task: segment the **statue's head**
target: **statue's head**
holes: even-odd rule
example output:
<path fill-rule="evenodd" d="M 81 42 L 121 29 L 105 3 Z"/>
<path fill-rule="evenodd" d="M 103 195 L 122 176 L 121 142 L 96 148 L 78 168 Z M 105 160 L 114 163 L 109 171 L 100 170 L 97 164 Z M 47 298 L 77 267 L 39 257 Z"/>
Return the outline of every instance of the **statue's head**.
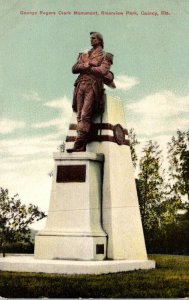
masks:
<path fill-rule="evenodd" d="M 99 32 L 90 32 L 90 36 L 93 37 L 93 36 L 97 38 L 101 47 L 104 48 L 104 44 L 103 37 Z"/>

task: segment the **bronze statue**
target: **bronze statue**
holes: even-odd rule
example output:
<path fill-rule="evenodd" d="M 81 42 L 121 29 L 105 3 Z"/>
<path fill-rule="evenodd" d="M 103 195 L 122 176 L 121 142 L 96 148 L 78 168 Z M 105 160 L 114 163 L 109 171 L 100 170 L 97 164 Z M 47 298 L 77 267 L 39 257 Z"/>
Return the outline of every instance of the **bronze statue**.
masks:
<path fill-rule="evenodd" d="M 75 88 L 74 90 L 73 105 L 72 104 L 73 109 L 77 114 L 77 136 L 74 145 L 73 149 L 67 149 L 68 152 L 75 152 L 86 151 L 86 145 L 88 141 L 90 133 L 93 115 L 99 113 L 103 114 L 104 108 L 104 104 L 103 100 L 104 90 L 104 83 L 110 87 L 115 88 L 114 80 L 114 76 L 110 69 L 110 68 L 113 63 L 113 55 L 102 50 L 104 46 L 103 39 L 101 34 L 97 32 L 91 32 L 90 35 L 92 49 L 86 53 L 80 53 L 76 63 L 72 69 L 73 74 L 79 74 L 79 75 L 74 84 Z"/>

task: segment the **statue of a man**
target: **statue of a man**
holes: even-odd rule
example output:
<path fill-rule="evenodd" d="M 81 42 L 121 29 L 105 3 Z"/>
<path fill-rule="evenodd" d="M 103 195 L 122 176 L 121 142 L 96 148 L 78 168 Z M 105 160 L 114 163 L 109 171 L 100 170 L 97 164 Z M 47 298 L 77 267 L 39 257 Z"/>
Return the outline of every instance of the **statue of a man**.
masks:
<path fill-rule="evenodd" d="M 75 82 L 75 87 L 73 101 L 73 109 L 77 114 L 77 135 L 76 140 L 72 149 L 67 149 L 68 152 L 75 152 L 86 151 L 86 146 L 88 139 L 90 135 L 90 131 L 92 122 L 92 118 L 94 114 L 103 113 L 104 107 L 104 101 L 103 97 L 104 93 L 104 83 L 110 87 L 115 88 L 115 85 L 113 81 L 114 77 L 113 73 L 110 70 L 110 68 L 113 63 L 113 55 L 102 50 L 104 46 L 103 39 L 101 34 L 97 32 L 90 32 L 92 49 L 86 53 L 80 53 L 76 63 L 72 69 L 73 74 L 79 74 L 79 75 Z"/>

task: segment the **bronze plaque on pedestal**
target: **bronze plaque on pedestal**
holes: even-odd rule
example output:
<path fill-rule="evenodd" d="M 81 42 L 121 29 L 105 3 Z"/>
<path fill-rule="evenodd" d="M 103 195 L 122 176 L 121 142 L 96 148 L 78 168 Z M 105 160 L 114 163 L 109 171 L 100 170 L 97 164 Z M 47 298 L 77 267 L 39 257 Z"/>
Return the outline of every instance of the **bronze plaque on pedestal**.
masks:
<path fill-rule="evenodd" d="M 58 166 L 57 167 L 57 175 L 56 182 L 60 183 L 77 182 L 85 182 L 86 178 L 86 165 L 60 165 Z"/>

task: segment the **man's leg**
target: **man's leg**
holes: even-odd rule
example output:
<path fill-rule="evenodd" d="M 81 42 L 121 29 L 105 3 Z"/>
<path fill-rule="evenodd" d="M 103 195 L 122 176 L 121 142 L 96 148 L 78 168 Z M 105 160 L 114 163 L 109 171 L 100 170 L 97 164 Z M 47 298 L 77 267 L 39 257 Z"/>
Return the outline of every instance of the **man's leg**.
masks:
<path fill-rule="evenodd" d="M 77 116 L 78 124 L 77 128 L 78 134 L 76 140 L 74 144 L 74 148 L 73 149 L 69 149 L 66 151 L 70 152 L 73 152 L 86 151 L 86 146 L 90 132 L 91 126 L 91 120 L 93 112 L 94 102 L 94 94 L 91 83 L 87 81 L 88 82 L 84 82 L 80 83 L 80 84 L 77 96 Z"/>

